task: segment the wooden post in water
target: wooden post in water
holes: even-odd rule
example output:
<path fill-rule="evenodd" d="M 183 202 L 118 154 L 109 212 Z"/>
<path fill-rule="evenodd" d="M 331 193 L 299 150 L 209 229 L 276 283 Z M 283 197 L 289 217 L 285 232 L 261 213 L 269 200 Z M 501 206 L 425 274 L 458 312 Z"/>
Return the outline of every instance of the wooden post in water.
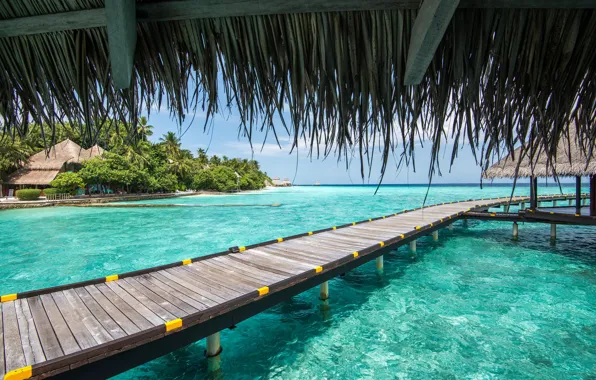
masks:
<path fill-rule="evenodd" d="M 590 216 L 596 216 L 596 175 L 594 174 L 590 176 Z"/>
<path fill-rule="evenodd" d="M 551 228 L 550 235 L 551 240 L 555 240 L 556 238 L 556 224 L 552 223 L 554 224 L 551 224 Z"/>
<path fill-rule="evenodd" d="M 417 248 L 416 241 L 417 240 L 412 240 L 409 244 L 410 251 L 413 253 L 415 253 Z"/>
<path fill-rule="evenodd" d="M 513 222 L 513 238 L 518 238 L 518 226 L 517 222 Z"/>
<path fill-rule="evenodd" d="M 538 207 L 537 196 L 537 178 L 531 175 L 530 180 L 530 209 L 534 209 Z"/>
<path fill-rule="evenodd" d="M 382 255 L 376 258 L 376 267 L 378 272 L 381 273 L 383 272 L 384 268 L 384 258 Z"/>
<path fill-rule="evenodd" d="M 206 355 L 208 358 L 212 358 L 219 355 L 220 354 L 222 350 L 220 342 L 220 334 L 221 333 L 217 332 L 207 337 L 207 344 Z"/>
<path fill-rule="evenodd" d="M 436 230 L 432 232 L 432 235 L 433 241 L 438 241 L 439 239 L 438 230 Z"/>
<path fill-rule="evenodd" d="M 581 215 L 581 176 L 577 176 L 576 179 L 576 212 L 574 213 Z"/>
<path fill-rule="evenodd" d="M 329 295 L 329 290 L 328 281 L 324 281 L 320 286 L 320 300 L 324 301 L 328 299 Z"/>

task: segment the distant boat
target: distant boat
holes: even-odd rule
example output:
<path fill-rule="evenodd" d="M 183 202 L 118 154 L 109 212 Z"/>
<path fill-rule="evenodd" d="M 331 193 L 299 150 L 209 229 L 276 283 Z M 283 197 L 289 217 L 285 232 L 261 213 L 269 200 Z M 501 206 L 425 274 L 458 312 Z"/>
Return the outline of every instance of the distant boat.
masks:
<path fill-rule="evenodd" d="M 314 186 L 320 186 L 320 182 L 316 181 L 314 184 Z"/>

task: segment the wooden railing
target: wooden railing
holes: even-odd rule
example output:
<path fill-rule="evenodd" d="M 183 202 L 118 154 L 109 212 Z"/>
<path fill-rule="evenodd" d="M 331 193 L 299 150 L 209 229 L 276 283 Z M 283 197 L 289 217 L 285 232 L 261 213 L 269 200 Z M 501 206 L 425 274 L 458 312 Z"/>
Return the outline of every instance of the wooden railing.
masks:
<path fill-rule="evenodd" d="M 62 200 L 71 199 L 72 197 L 72 195 L 67 193 L 60 193 L 56 194 L 52 194 L 46 195 L 46 199 L 49 200 L 53 201 L 54 200 Z"/>

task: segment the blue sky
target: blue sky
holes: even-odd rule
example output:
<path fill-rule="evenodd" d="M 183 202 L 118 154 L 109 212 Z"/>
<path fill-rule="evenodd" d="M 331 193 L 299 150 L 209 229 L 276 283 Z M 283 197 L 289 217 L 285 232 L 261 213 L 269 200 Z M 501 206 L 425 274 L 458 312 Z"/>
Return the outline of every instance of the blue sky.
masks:
<path fill-rule="evenodd" d="M 188 129 L 181 137 L 182 147 L 195 153 L 200 148 L 206 149 L 210 155 L 246 158 L 255 158 L 270 177 L 290 178 L 296 184 L 312 184 L 317 181 L 323 184 L 359 184 L 366 183 L 377 184 L 380 177 L 381 155 L 376 155 L 370 177 L 363 180 L 360 175 L 358 157 L 354 158 L 348 170 L 343 159 L 339 163 L 336 155 L 331 155 L 325 159 L 308 156 L 308 149 L 304 146 L 290 154 L 291 142 L 280 121 L 278 130 L 281 148 L 275 142 L 271 133 L 264 145 L 265 133 L 255 133 L 253 151 L 246 137 L 238 136 L 239 116 L 231 111 L 225 115 L 217 115 L 212 124 L 213 128 L 205 133 L 203 129 L 205 118 L 203 113 L 198 113 L 190 125 L 191 116 L 187 116 L 187 121 L 182 126 L 182 131 Z M 440 160 L 442 176 L 435 176 L 432 183 L 480 183 L 480 169 L 476 164 L 471 151 L 467 146 L 461 149 L 453 167 L 449 170 L 452 144 L 447 144 L 443 149 Z M 428 183 L 428 171 L 430 160 L 430 143 L 415 146 L 416 170 L 404 166 L 397 170 L 395 160 L 391 158 L 383 183 L 390 184 L 403 184 Z M 173 131 L 180 135 L 180 129 L 175 121 L 171 120 L 169 112 L 162 110 L 152 110 L 149 121 L 155 128 L 152 140 L 156 142 L 166 132 Z"/>

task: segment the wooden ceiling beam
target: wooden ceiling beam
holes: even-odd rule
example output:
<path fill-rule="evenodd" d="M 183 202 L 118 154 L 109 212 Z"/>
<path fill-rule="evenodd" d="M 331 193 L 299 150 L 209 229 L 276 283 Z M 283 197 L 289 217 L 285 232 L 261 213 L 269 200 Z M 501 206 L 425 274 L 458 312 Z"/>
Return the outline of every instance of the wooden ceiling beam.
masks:
<path fill-rule="evenodd" d="M 412 30 L 408 54 L 404 79 L 404 85 L 416 85 L 421 82 L 441 40 L 459 4 L 459 0 L 424 0 L 424 1 L 416 17 Z"/>
<path fill-rule="evenodd" d="M 188 0 L 186 1 L 168 1 L 152 3 L 142 3 L 136 4 L 137 22 L 154 22 L 215 17 L 227 17 L 280 14 L 340 11 L 388 10 L 405 9 L 419 9 L 421 0 L 318 0 L 302 1 L 272 0 Z M 0 20 L 0 38 L 97 27 L 105 27 L 107 23 L 106 12 L 104 8 L 52 14 L 12 19 Z M 596 8 L 596 1 L 592 0 L 461 0 L 458 8 L 568 8 Z"/>
<path fill-rule="evenodd" d="M 112 79 L 116 88 L 121 89 L 129 88 L 131 83 L 136 45 L 136 5 L 135 0 L 105 0 L 105 9 L 107 21 L 107 29 Z"/>

